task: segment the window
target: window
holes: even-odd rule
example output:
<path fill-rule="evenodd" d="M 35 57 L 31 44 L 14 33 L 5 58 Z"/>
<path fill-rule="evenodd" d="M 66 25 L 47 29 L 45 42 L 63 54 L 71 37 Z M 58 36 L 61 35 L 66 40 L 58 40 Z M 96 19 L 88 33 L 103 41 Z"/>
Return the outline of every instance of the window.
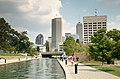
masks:
<path fill-rule="evenodd" d="M 98 29 L 101 29 L 101 27 L 98 27 Z"/>
<path fill-rule="evenodd" d="M 100 25 L 99 25 L 97 26 L 102 26 Z"/>
<path fill-rule="evenodd" d="M 98 22 L 98 24 L 101 24 L 101 22 Z"/>
<path fill-rule="evenodd" d="M 93 24 L 97 24 L 95 21 Z"/>
<path fill-rule="evenodd" d="M 102 26 L 107 26 L 105 24 Z"/>
<path fill-rule="evenodd" d="M 106 24 L 106 22 L 102 22 L 102 24 Z"/>
<path fill-rule="evenodd" d="M 93 24 L 91 23 L 90 23 L 88 24 Z"/>
<path fill-rule="evenodd" d="M 98 25 L 94 25 L 92 26 L 96 26 Z"/>
<path fill-rule="evenodd" d="M 98 28 L 94 26 L 93 29 L 97 29 Z"/>

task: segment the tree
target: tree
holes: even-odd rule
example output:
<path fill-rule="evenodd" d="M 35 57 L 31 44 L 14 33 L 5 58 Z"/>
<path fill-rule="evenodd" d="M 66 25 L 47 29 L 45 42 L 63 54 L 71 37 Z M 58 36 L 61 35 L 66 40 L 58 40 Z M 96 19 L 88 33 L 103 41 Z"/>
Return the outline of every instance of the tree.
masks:
<path fill-rule="evenodd" d="M 64 50 L 68 56 L 69 55 L 74 54 L 74 53 L 79 51 L 80 47 L 78 43 L 77 44 L 73 37 L 69 36 L 71 37 L 67 37 L 65 41 L 63 46 Z"/>
<path fill-rule="evenodd" d="M 120 39 L 120 30 L 114 29 L 112 30 L 111 30 L 107 32 L 107 36 L 113 40 L 114 41 L 118 42 Z"/>
<path fill-rule="evenodd" d="M 40 48 L 41 47 L 37 46 L 37 52 L 40 52 Z"/>
<path fill-rule="evenodd" d="M 4 20 L 4 18 L 0 18 L 0 49 L 4 50 L 5 51 L 10 49 L 8 48 L 12 48 L 11 47 L 10 43 L 12 39 L 11 40 L 10 34 L 11 36 L 10 30 L 11 32 L 11 28 L 9 24 L 5 22 L 7 21 Z"/>
<path fill-rule="evenodd" d="M 103 28 L 99 30 L 92 36 L 91 35 L 91 39 L 92 45 L 88 46 L 91 48 L 89 50 L 92 57 L 96 59 L 101 59 L 102 60 L 102 64 L 104 60 L 106 60 L 108 64 L 109 62 L 110 64 L 110 62 L 112 58 L 112 55 L 111 57 L 113 43 L 111 39 L 107 37 L 106 31 L 107 30 Z"/>
<path fill-rule="evenodd" d="M 113 41 L 112 50 L 112 57 L 115 58 L 120 59 L 120 52 L 119 54 L 120 50 L 120 30 L 112 29 L 114 30 L 111 30 L 107 32 L 107 36 Z"/>
<path fill-rule="evenodd" d="M 80 43 L 78 38 L 76 41 L 76 43 Z"/>
<path fill-rule="evenodd" d="M 22 52 L 26 52 L 30 51 L 31 43 L 29 40 L 29 38 L 27 36 L 27 31 L 23 31 L 22 33 L 18 33 L 18 31 L 16 31 L 13 29 L 11 27 L 4 19 L 5 18 L 0 18 L 0 49 L 2 50 L 12 52 L 13 51 L 17 52 L 15 51 Z"/>

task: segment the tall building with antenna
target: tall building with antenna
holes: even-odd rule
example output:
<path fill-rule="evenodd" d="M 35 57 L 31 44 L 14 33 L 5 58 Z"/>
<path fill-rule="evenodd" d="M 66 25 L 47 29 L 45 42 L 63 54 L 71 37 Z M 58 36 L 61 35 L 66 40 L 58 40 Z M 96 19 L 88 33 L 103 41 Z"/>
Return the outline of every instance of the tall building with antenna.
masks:
<path fill-rule="evenodd" d="M 98 30 L 102 28 L 106 28 L 107 30 L 107 16 L 98 16 L 98 12 L 96 8 L 95 11 L 95 16 L 84 16 L 83 19 L 83 32 L 84 30 L 83 35 L 83 41 L 84 45 L 86 43 L 91 43 L 91 35 L 92 35 Z"/>
<path fill-rule="evenodd" d="M 59 45 L 62 41 L 62 19 L 59 17 L 55 17 L 57 18 L 52 19 L 52 49 L 54 50 L 55 49 L 59 49 Z"/>

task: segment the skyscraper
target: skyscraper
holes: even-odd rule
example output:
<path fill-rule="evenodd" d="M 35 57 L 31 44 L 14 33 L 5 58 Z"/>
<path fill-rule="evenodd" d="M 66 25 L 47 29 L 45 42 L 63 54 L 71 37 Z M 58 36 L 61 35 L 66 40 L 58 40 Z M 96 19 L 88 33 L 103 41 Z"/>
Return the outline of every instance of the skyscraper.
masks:
<path fill-rule="evenodd" d="M 39 34 L 36 38 L 36 42 L 34 43 L 38 44 L 43 45 L 44 39 L 44 38 L 42 34 Z"/>
<path fill-rule="evenodd" d="M 53 19 L 52 20 L 52 49 L 58 49 L 59 47 L 59 43 L 62 42 L 62 19 L 60 18 L 55 18 Z"/>
<path fill-rule="evenodd" d="M 79 36 L 79 42 L 83 42 L 83 30 L 82 23 L 78 22 L 76 26 L 76 34 L 80 35 Z"/>
<path fill-rule="evenodd" d="M 95 15 L 97 16 L 87 16 L 83 17 L 84 29 L 83 27 L 84 31 L 83 35 L 84 37 L 83 42 L 86 43 L 90 43 L 91 41 L 91 35 L 93 34 L 98 30 L 102 28 L 107 28 L 107 16 L 99 16 Z"/>

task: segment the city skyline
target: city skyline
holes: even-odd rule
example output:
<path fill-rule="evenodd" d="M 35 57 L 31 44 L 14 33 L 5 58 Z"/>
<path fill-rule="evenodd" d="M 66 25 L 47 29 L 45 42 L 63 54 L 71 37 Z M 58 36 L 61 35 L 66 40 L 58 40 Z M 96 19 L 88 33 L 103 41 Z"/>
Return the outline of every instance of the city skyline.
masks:
<path fill-rule="evenodd" d="M 12 27 L 13 28 L 20 32 L 25 30 L 28 31 L 28 35 L 30 39 L 30 41 L 34 42 L 35 41 L 35 37 L 40 33 L 41 33 L 45 36 L 45 40 L 49 37 L 51 37 L 51 19 L 56 17 L 56 15 L 62 17 L 63 21 L 63 37 L 65 33 L 70 33 L 74 34 L 76 33 L 75 28 L 76 28 L 76 24 L 80 21 L 82 24 L 83 22 L 83 17 L 86 16 L 94 16 L 95 14 L 95 9 L 98 9 L 98 15 L 107 15 L 108 19 L 108 30 L 113 29 L 113 28 L 120 29 L 120 22 L 119 24 L 120 18 L 120 13 L 119 9 L 120 5 L 120 0 L 83 0 L 85 1 L 81 0 L 17 0 L 0 0 L 0 17 L 3 17 Z"/>

